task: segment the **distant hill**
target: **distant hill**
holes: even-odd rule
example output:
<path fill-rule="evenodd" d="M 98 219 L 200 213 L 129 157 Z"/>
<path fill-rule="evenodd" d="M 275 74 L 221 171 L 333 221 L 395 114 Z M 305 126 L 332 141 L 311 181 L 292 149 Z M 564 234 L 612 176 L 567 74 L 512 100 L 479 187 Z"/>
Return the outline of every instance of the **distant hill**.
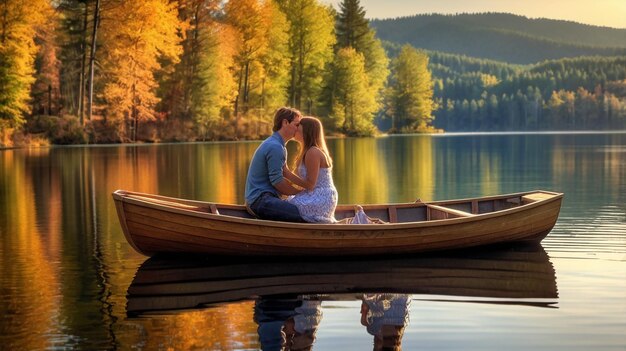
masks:
<path fill-rule="evenodd" d="M 380 39 L 394 43 L 401 44 L 408 43 L 417 48 L 445 52 L 520 64 L 529 64 L 547 60 L 583 56 L 619 56 L 626 55 L 626 29 L 619 29 L 586 25 L 567 21 L 544 19 L 530 19 L 523 16 L 499 13 L 444 15 L 435 14 L 369 21 Z"/>

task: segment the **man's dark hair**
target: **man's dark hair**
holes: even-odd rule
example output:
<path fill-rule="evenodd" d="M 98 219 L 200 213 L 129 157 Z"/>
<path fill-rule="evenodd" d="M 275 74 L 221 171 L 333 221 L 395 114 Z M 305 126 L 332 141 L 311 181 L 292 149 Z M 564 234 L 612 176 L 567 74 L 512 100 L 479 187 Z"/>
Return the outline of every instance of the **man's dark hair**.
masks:
<path fill-rule="evenodd" d="M 295 108 L 287 107 L 280 107 L 276 112 L 274 116 L 274 120 L 273 131 L 276 132 L 281 128 L 282 122 L 285 118 L 290 124 L 294 120 L 296 116 L 302 116 L 301 112 Z"/>

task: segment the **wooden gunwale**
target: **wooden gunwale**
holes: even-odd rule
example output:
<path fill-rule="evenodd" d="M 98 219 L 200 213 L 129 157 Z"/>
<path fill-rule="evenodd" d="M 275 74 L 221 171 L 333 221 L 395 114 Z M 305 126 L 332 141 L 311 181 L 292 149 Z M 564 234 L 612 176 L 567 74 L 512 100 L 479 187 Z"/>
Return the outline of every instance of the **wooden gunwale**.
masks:
<path fill-rule="evenodd" d="M 211 230 L 212 239 L 222 239 L 229 242 L 264 243 L 271 241 L 291 247 L 302 243 L 302 235 L 287 235 L 280 233 L 259 233 L 239 230 L 230 226 L 227 231 L 223 230 L 203 221 L 198 221 L 197 225 L 187 223 L 183 217 L 178 221 L 171 221 L 167 218 L 152 216 L 149 211 L 142 211 L 136 212 L 130 209 L 127 213 L 127 220 L 149 226 L 155 222 L 150 219 L 159 219 L 159 226 L 171 232 L 177 232 L 184 235 L 202 237 L 206 236 L 206 230 Z M 450 231 L 456 226 L 451 223 L 434 233 L 417 233 L 405 230 L 391 230 L 385 231 L 384 238 L 371 237 L 370 240 L 382 239 L 386 242 L 390 239 L 394 240 L 394 246 L 414 243 L 416 235 L 420 235 L 424 239 L 431 235 L 439 235 L 441 231 Z M 350 246 L 360 243 L 365 247 L 374 246 L 372 242 L 363 243 L 363 236 L 351 236 L 347 235 L 340 238 L 344 241 L 357 241 L 345 244 Z M 336 241 L 337 237 L 320 236 L 313 233 L 306 233 L 307 240 L 326 241 Z M 526 222 L 520 225 L 507 227 L 507 233 L 516 234 L 517 229 L 522 230 L 527 227 Z M 501 230 L 491 230 L 479 235 L 474 234 L 466 237 L 474 239 L 478 237 L 498 234 Z M 543 218 L 543 214 L 532 214 L 525 213 L 524 220 L 537 216 Z M 543 223 L 533 223 L 537 227 L 541 227 Z M 455 236 L 453 240 L 458 240 L 463 237 Z M 311 243 L 307 241 L 306 247 L 310 247 Z M 545 224 L 553 223 L 547 220 Z"/>
<path fill-rule="evenodd" d="M 332 224 L 300 224 L 281 222 L 277 222 L 284 225 L 275 225 L 275 222 L 250 219 L 232 221 L 229 219 L 239 219 L 235 217 L 230 217 L 226 218 L 226 222 L 231 222 L 248 225 L 261 225 L 262 227 L 277 228 L 293 227 L 294 224 L 299 231 L 303 230 L 299 226 L 314 229 L 331 229 L 334 231 L 342 231 L 345 229 L 363 231 L 371 231 L 383 229 L 387 232 L 397 228 L 402 229 L 406 227 L 416 228 L 427 227 L 438 227 L 442 225 L 442 221 L 452 224 L 456 224 L 459 222 L 472 222 L 467 219 L 479 220 L 483 220 L 495 217 L 502 217 L 520 212 L 524 212 L 533 213 L 532 208 L 549 205 L 553 201 L 530 204 L 520 210 L 521 206 L 519 207 L 500 211 L 495 215 L 491 213 L 469 216 L 471 218 L 457 218 L 427 222 L 389 223 L 391 224 L 373 224 L 366 227 L 362 225 Z M 179 215 L 211 219 L 217 219 L 214 222 L 202 221 L 204 228 L 214 229 L 221 221 L 216 221 L 225 218 L 221 215 L 207 214 L 197 215 L 193 212 L 172 210 L 174 211 L 166 211 Z M 157 207 L 136 205 L 132 202 L 128 202 L 130 206 L 126 207 L 127 212 L 135 212 L 145 216 L 150 216 L 150 211 L 143 208 L 153 209 L 159 212 L 154 218 L 161 220 L 168 220 L 161 215 L 162 209 Z M 229 226 L 229 232 L 237 232 L 238 226 Z M 262 234 L 255 230 L 253 235 L 257 236 Z M 277 233 L 272 232 L 271 237 L 276 237 Z M 217 223 L 215 224 L 206 224 L 208 223 Z M 193 218 L 188 219 L 193 221 Z"/>
<path fill-rule="evenodd" d="M 331 229 L 336 230 L 340 227 L 342 231 L 356 230 L 361 231 L 365 229 L 361 224 L 325 224 L 280 222 L 220 215 L 194 210 L 187 210 L 165 206 L 114 193 L 114 198 L 122 202 L 155 209 L 161 211 L 176 213 L 218 221 L 259 225 L 265 227 L 281 228 L 285 229 L 290 228 L 301 230 L 305 228 L 326 230 Z M 521 212 L 544 205 L 551 202 L 557 201 L 562 198 L 562 194 L 543 191 L 526 192 L 480 198 L 477 201 L 486 201 L 519 196 L 535 192 L 542 192 L 556 195 L 549 199 L 535 202 L 507 209 L 465 217 L 438 220 L 379 224 L 369 224 L 367 230 L 386 229 L 404 229 L 408 227 L 423 227 L 440 226 L 442 221 L 451 222 L 455 221 L 464 222 L 479 221 L 494 217 L 499 217 L 509 213 Z M 390 206 L 401 207 L 409 207 L 417 205 L 412 203 L 403 204 L 377 205 L 363 205 L 363 209 L 382 209 Z M 437 201 L 428 203 L 439 206 L 470 202 L 475 199 L 467 199 L 463 200 Z M 188 200 L 180 200 L 183 204 L 191 203 L 198 204 L 198 207 L 208 207 L 212 203 Z M 238 210 L 244 210 L 243 205 L 220 205 L 220 207 L 228 206 Z M 142 197 L 149 197 L 173 199 L 157 195 L 141 194 Z M 354 206 L 338 206 L 338 209 L 349 208 Z M 138 193 L 126 193 L 131 195 Z"/>

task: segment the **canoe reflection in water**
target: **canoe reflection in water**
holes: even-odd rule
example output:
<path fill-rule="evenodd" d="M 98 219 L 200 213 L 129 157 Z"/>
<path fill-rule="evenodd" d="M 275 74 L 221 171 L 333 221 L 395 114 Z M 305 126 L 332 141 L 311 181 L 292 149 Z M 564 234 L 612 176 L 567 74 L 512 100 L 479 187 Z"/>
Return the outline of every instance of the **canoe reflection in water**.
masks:
<path fill-rule="evenodd" d="M 127 315 L 131 317 L 176 310 L 198 308 L 235 301 L 255 300 L 254 317 L 264 350 L 275 349 L 276 345 L 292 345 L 291 349 L 307 349 L 312 343 L 321 320 L 323 301 L 361 300 L 361 323 L 374 338 L 374 343 L 399 345 L 408 321 L 408 310 L 411 299 L 466 301 L 548 307 L 556 307 L 558 296 L 555 272 L 547 254 L 540 245 L 501 247 L 427 255 L 372 258 L 309 258 L 305 260 L 261 258 L 233 258 L 152 256 L 140 266 L 128 290 Z M 355 314 L 355 323 L 360 317 Z"/>

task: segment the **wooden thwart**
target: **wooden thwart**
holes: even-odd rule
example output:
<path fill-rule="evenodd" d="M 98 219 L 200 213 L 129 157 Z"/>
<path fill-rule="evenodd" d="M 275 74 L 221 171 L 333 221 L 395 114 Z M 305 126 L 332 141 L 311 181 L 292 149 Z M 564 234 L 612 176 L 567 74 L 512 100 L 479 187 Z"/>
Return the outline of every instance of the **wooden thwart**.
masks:
<path fill-rule="evenodd" d="M 428 208 L 443 212 L 455 216 L 452 218 L 459 217 L 471 217 L 476 215 L 467 212 L 441 206 L 429 204 L 430 205 L 427 205 Z M 447 217 L 443 219 L 449 219 L 449 217 Z"/>

